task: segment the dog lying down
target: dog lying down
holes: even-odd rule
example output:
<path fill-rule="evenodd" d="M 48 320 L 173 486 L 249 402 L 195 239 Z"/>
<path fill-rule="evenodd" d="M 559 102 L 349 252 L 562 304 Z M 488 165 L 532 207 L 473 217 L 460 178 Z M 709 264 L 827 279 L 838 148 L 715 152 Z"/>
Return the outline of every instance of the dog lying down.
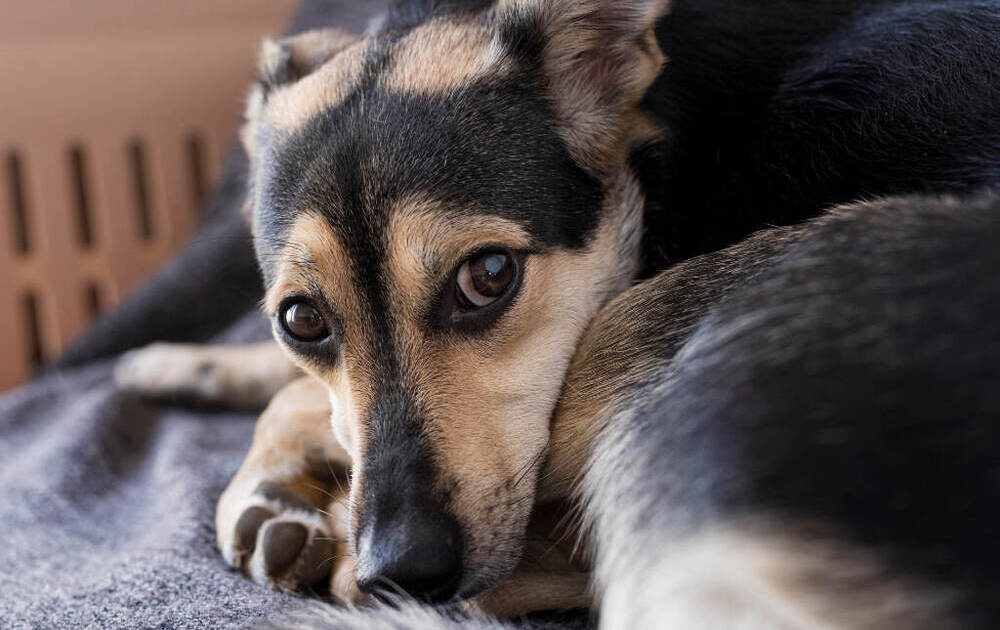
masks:
<path fill-rule="evenodd" d="M 265 44 L 242 138 L 250 156 L 248 207 L 276 342 L 250 347 L 151 346 L 124 356 L 116 376 L 123 385 L 153 396 L 185 396 L 242 407 L 264 406 L 250 452 L 217 506 L 217 538 L 225 560 L 257 581 L 287 591 L 325 590 L 340 603 L 389 594 L 499 616 L 563 607 L 594 607 L 607 628 L 995 628 L 997 614 L 996 421 L 1000 414 L 1000 200 L 981 189 L 1000 184 L 1000 80 L 995 70 L 1000 4 L 993 2 L 816 2 L 800 8 L 780 2 L 593 0 L 483 2 L 403 3 L 362 38 L 329 29 Z M 838 202 L 902 192 L 924 193 L 842 205 Z M 791 224 L 748 233 L 766 222 Z"/>

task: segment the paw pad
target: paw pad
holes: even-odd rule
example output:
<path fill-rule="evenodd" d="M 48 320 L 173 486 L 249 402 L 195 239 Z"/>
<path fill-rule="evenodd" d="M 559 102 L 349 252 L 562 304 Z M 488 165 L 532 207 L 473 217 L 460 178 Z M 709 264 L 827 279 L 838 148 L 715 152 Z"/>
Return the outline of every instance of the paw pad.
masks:
<path fill-rule="evenodd" d="M 252 504 L 245 508 L 236 521 L 231 540 L 230 563 L 257 581 L 283 591 L 300 592 L 328 578 L 335 564 L 336 544 L 321 512 L 293 489 L 278 483 L 264 482 L 259 485 L 247 502 Z"/>

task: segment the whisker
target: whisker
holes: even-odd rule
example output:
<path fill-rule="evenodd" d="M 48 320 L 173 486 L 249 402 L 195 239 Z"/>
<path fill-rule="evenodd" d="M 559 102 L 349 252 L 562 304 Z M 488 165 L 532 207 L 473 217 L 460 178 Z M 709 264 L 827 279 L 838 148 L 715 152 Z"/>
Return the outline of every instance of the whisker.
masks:
<path fill-rule="evenodd" d="M 321 568 L 327 563 L 339 559 L 348 558 L 352 557 L 348 554 L 346 555 L 340 554 L 342 555 L 335 555 L 328 558 L 319 564 L 317 568 Z"/>
<path fill-rule="evenodd" d="M 307 483 L 302 484 L 312 489 L 320 492 L 332 499 L 336 500 L 340 498 L 339 496 L 333 494 L 327 490 L 319 486 L 313 484 Z"/>

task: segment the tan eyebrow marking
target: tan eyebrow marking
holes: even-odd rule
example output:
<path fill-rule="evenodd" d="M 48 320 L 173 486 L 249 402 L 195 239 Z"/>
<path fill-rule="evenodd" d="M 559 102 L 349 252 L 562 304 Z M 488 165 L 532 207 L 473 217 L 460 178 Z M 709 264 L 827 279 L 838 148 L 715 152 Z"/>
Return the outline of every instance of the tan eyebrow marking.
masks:
<path fill-rule="evenodd" d="M 265 296 L 264 305 L 266 311 L 273 314 L 284 296 L 291 292 L 304 290 L 319 291 L 329 299 L 346 293 L 351 284 L 349 259 L 334 231 L 326 220 L 319 213 L 306 211 L 297 216 L 285 239 L 285 244 L 279 253 L 274 283 Z"/>

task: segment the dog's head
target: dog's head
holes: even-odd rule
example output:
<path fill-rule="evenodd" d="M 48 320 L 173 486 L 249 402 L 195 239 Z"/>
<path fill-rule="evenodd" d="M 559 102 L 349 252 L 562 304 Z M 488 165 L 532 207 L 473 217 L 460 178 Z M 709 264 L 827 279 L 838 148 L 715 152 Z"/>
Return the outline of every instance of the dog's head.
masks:
<path fill-rule="evenodd" d="M 318 31 L 263 45 L 260 82 L 251 94 L 243 137 L 251 158 L 249 209 L 276 336 L 306 370 L 330 386 L 335 432 L 354 458 L 352 536 L 361 588 L 393 584 L 432 601 L 467 596 L 496 584 L 517 562 L 549 433 L 549 419 L 579 335 L 599 307 L 628 284 L 636 268 L 643 199 L 628 163 L 629 152 L 656 134 L 638 104 L 663 62 L 652 30 L 664 0 L 516 0 L 478 11 L 435 10 L 405 26 L 389 24 L 363 39 L 337 31 Z"/>

